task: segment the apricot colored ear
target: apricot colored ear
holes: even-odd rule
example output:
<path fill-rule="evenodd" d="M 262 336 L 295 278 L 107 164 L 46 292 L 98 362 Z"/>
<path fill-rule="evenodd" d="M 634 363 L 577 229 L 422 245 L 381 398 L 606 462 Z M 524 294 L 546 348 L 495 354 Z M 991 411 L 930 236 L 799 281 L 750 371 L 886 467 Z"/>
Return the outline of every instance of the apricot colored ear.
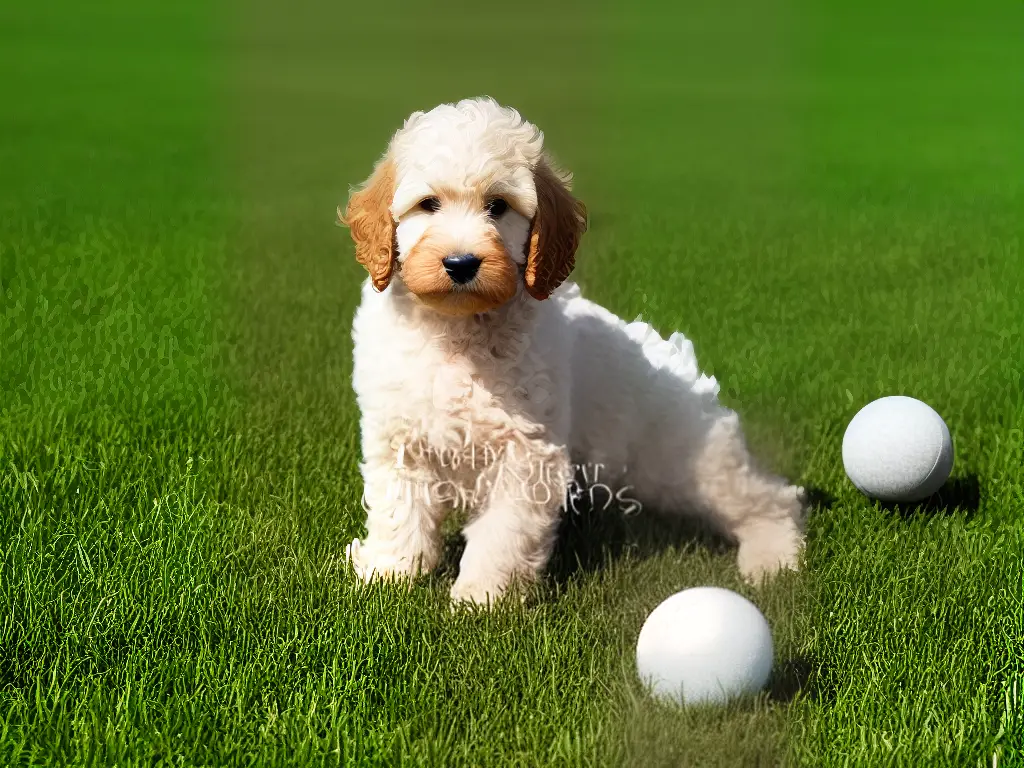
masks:
<path fill-rule="evenodd" d="M 389 210 L 395 190 L 395 166 L 389 158 L 385 158 L 376 165 L 373 173 L 351 197 L 344 212 L 338 210 L 339 221 L 348 227 L 355 244 L 356 258 L 369 272 L 374 288 L 378 291 L 383 291 L 389 283 L 395 267 L 397 249 L 395 239 L 395 223 Z"/>
<path fill-rule="evenodd" d="M 568 186 L 568 177 L 564 180 L 554 171 L 546 161 L 542 161 L 534 171 L 534 176 L 538 202 L 538 208 L 531 229 L 530 242 L 525 273 L 525 284 L 528 292 L 538 300 L 546 299 L 570 274 L 575 264 L 575 254 L 581 238 L 587 227 L 587 208 L 570 193 Z"/>

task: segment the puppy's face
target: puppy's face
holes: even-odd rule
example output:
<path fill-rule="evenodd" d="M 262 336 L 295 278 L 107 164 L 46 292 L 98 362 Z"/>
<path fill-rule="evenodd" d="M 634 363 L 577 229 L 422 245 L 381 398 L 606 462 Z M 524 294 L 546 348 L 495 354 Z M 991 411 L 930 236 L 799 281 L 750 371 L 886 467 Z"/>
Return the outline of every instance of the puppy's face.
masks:
<path fill-rule="evenodd" d="M 520 279 L 520 269 L 526 262 L 531 220 L 512 207 L 507 196 L 501 196 L 499 188 L 452 188 L 439 179 L 423 191 L 431 193 L 397 216 L 396 236 L 400 275 L 407 288 L 425 303 L 445 314 L 467 314 L 485 312 L 508 301 L 516 294 Z"/>
<path fill-rule="evenodd" d="M 422 302 L 443 314 L 458 315 L 486 312 L 515 297 L 521 283 L 535 299 L 545 299 L 572 271 L 576 249 L 586 224 L 586 210 L 571 194 L 566 183 L 553 172 L 543 155 L 543 134 L 514 111 L 485 98 L 441 106 L 426 113 L 415 113 L 393 137 L 387 152 L 365 184 L 352 197 L 342 219 L 350 227 L 359 261 L 366 266 L 377 290 L 384 290 L 395 276 Z"/>

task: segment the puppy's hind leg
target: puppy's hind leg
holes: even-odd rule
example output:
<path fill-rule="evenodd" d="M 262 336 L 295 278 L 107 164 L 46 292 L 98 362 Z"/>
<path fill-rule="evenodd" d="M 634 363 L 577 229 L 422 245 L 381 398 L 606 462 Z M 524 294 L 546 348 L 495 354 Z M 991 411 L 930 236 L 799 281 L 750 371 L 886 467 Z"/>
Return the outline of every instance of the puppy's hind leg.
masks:
<path fill-rule="evenodd" d="M 693 483 L 700 502 L 712 519 L 739 543 L 738 566 L 746 581 L 756 583 L 782 569 L 797 569 L 804 540 L 803 519 L 806 496 L 804 489 L 793 485 L 756 467 L 746 445 L 737 413 L 723 409 L 723 414 L 714 421 L 693 458 Z"/>

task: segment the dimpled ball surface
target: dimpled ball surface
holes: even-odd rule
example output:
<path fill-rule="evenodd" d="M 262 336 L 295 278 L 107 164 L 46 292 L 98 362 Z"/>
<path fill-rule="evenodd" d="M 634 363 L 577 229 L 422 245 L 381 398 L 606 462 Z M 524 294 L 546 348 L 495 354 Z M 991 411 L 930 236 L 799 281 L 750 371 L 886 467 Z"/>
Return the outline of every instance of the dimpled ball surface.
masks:
<path fill-rule="evenodd" d="M 660 699 L 686 705 L 699 704 L 720 704 L 738 696 L 757 693 L 766 685 L 771 672 L 774 652 L 771 631 L 765 618 L 755 605 L 737 593 L 717 587 L 699 587 L 684 590 L 667 598 L 652 611 L 642 627 L 636 646 L 636 662 L 640 678 L 650 685 L 654 695 Z"/>
<path fill-rule="evenodd" d="M 842 450 L 845 471 L 853 484 L 865 495 L 884 502 L 914 502 L 927 498 L 939 490 L 949 477 L 953 466 L 953 445 L 948 427 L 938 413 L 925 403 L 910 397 L 892 396 L 875 400 L 859 411 L 851 421 L 844 436 Z"/>

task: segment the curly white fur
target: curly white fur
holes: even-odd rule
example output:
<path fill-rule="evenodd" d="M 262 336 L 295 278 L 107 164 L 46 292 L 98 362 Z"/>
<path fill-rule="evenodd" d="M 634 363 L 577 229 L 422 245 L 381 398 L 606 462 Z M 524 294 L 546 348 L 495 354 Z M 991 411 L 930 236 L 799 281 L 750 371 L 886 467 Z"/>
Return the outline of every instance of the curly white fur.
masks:
<path fill-rule="evenodd" d="M 395 163 L 395 188 L 391 203 L 399 268 L 387 288 L 379 293 L 367 280 L 354 322 L 354 387 L 360 407 L 367 534 L 351 543 L 347 553 L 360 577 L 411 575 L 435 567 L 440 555 L 440 526 L 447 512 L 460 505 L 469 508 L 465 550 L 451 594 L 456 599 L 489 603 L 504 594 L 515 582 L 537 579 L 549 559 L 574 463 L 607 467 L 606 482 L 628 483 L 647 509 L 703 515 L 739 544 L 739 569 L 753 581 L 781 567 L 796 568 L 802 543 L 803 490 L 756 468 L 745 446 L 737 415 L 719 403 L 717 381 L 700 373 L 692 344 L 677 332 L 665 340 L 645 322 L 628 323 L 582 296 L 577 285 L 566 282 L 540 302 L 520 286 L 511 300 L 484 313 L 450 316 L 426 304 L 403 282 L 401 262 L 431 228 L 439 228 L 468 250 L 483 236 L 496 231 L 513 262 L 523 266 L 538 198 L 532 171 L 543 157 L 543 134 L 514 111 L 478 98 L 413 115 L 391 141 L 388 157 Z M 433 213 L 416 206 L 439 189 L 504 195 L 513 207 L 497 220 L 467 205 L 454 205 Z"/>

